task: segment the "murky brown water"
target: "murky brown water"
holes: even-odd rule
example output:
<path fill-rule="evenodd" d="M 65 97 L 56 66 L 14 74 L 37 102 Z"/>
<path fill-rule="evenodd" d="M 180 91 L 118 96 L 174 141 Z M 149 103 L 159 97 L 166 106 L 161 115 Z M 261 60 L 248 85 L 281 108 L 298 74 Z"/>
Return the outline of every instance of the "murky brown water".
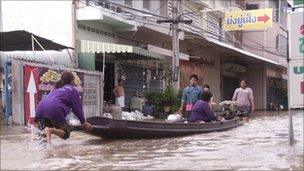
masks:
<path fill-rule="evenodd" d="M 111 170 L 115 169 L 122 170 L 128 169 L 137 170 L 174 170 L 178 169 L 187 170 L 207 170 L 222 169 L 245 170 L 303 170 L 303 112 L 295 112 L 294 117 L 294 132 L 297 143 L 291 147 L 288 144 L 288 116 L 283 113 L 268 113 L 268 116 L 257 116 L 249 123 L 241 127 L 224 132 L 209 133 L 175 138 L 144 140 L 119 140 L 107 141 L 79 132 L 73 132 L 70 139 L 66 141 L 61 140 L 57 138 L 53 139 L 53 145 L 48 149 L 39 149 L 36 142 L 31 141 L 31 135 L 25 131 L 23 127 L 14 127 L 13 129 L 1 128 L 1 170 L 14 169 L 27 170 L 47 170 L 54 169 L 58 170 L 67 169 L 92 170 L 96 169 L 107 170 Z"/>

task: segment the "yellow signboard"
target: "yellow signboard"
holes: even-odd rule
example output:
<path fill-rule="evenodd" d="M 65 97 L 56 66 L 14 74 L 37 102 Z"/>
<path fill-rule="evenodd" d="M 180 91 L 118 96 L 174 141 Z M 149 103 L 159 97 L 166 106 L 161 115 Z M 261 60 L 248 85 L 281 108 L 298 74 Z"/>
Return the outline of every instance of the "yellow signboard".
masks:
<path fill-rule="evenodd" d="M 272 26 L 272 9 L 268 8 L 270 9 L 264 9 L 240 11 L 235 11 L 227 12 L 225 13 L 225 17 L 223 22 L 224 28 L 227 31 L 243 30 L 256 29 L 260 29 L 271 28 Z"/>

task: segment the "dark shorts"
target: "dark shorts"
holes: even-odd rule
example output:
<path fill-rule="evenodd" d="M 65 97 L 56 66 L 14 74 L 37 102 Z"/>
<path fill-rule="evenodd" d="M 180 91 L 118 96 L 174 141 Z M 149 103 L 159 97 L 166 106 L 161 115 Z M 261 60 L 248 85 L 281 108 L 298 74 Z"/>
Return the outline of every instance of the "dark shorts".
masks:
<path fill-rule="evenodd" d="M 240 111 L 240 116 L 247 117 L 249 117 L 251 114 L 251 110 L 247 111 Z"/>
<path fill-rule="evenodd" d="M 66 123 L 60 123 L 51 119 L 47 118 L 35 118 L 35 122 L 37 123 L 38 129 L 43 130 L 47 127 L 52 128 L 60 129 L 64 131 L 65 133 L 63 137 L 63 139 L 67 140 L 70 136 L 71 129 L 69 125 Z"/>

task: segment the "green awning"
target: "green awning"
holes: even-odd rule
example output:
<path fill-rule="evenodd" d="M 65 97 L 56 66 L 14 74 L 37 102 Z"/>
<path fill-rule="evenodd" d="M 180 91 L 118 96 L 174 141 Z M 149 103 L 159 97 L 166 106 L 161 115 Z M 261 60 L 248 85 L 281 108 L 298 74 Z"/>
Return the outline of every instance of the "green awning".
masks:
<path fill-rule="evenodd" d="M 135 47 L 133 46 L 116 44 L 100 42 L 88 41 L 82 40 L 80 46 L 80 53 L 100 53 L 113 54 L 119 59 L 153 59 L 162 60 L 166 57 L 164 55 L 158 54 L 139 47 Z"/>

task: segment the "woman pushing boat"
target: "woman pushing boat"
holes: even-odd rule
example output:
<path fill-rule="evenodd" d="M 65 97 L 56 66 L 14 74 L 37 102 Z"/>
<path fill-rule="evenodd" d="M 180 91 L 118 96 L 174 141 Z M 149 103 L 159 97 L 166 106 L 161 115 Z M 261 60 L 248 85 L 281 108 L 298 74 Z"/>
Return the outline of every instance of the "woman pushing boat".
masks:
<path fill-rule="evenodd" d="M 49 142 L 51 141 L 51 134 L 54 134 L 58 136 L 63 139 L 68 139 L 70 136 L 70 131 L 69 126 L 65 118 L 69 114 L 71 109 L 76 116 L 80 121 L 84 130 L 90 131 L 92 128 L 91 124 L 85 121 L 82 103 L 80 99 L 80 95 L 78 91 L 74 86 L 75 86 L 74 80 L 75 78 L 72 72 L 66 71 L 61 72 L 61 79 L 56 83 L 55 88 L 50 94 L 43 99 L 41 101 L 37 107 L 37 113 L 36 111 L 35 121 L 37 124 L 39 129 L 45 131 L 46 141 Z"/>

